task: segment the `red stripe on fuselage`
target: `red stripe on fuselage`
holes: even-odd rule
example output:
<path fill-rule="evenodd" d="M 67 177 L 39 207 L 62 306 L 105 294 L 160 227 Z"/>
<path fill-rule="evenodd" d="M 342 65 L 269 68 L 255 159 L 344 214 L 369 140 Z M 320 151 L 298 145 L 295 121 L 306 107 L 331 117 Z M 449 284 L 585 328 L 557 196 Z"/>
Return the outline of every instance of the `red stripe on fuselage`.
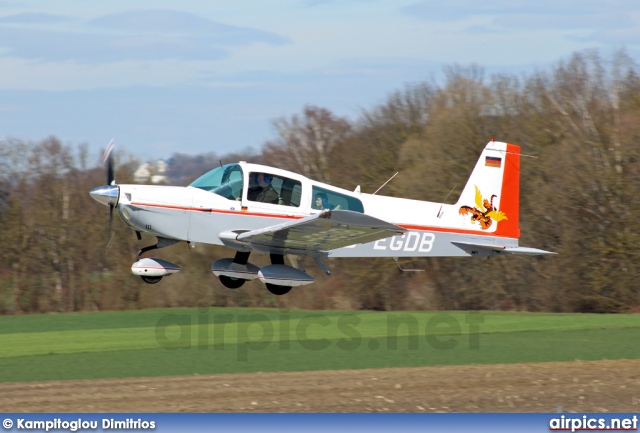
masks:
<path fill-rule="evenodd" d="M 131 205 L 180 210 L 186 211 L 203 212 L 226 214 L 241 216 L 262 217 L 285 219 L 301 219 L 307 216 L 295 216 L 289 215 L 260 213 L 244 211 L 221 210 L 213 209 L 191 208 L 176 206 L 151 204 L 131 203 Z M 409 230 L 414 230 L 436 232 L 462 234 L 480 236 L 494 237 L 499 236 L 496 233 L 491 233 L 452 228 L 429 226 L 424 226 L 398 223 L 397 225 L 402 228 Z M 500 236 L 501 237 L 513 237 L 511 236 Z"/>
<path fill-rule="evenodd" d="M 303 216 L 299 216 L 276 214 L 251 212 L 239 210 L 238 211 L 232 210 L 223 210 L 203 208 L 193 208 L 177 206 L 140 203 L 131 203 L 131 205 L 136 206 L 150 207 L 171 209 L 178 210 L 198 212 L 228 214 L 244 216 L 271 217 L 285 219 L 300 219 L 305 217 Z"/>

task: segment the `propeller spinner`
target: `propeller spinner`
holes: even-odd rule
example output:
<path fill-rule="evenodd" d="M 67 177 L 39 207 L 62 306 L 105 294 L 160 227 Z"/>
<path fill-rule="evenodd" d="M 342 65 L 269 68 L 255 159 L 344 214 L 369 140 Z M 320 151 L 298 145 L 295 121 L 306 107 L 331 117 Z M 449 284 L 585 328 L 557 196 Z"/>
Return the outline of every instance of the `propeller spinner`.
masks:
<path fill-rule="evenodd" d="M 107 171 L 107 183 L 105 186 L 97 187 L 90 191 L 90 196 L 100 203 L 109 206 L 109 232 L 111 232 L 111 228 L 113 216 L 113 210 L 118 203 L 119 193 L 119 187 L 116 185 L 115 180 L 113 164 L 112 151 L 114 146 L 114 142 L 112 139 L 108 145 L 103 157 L 103 160 L 106 165 Z"/>

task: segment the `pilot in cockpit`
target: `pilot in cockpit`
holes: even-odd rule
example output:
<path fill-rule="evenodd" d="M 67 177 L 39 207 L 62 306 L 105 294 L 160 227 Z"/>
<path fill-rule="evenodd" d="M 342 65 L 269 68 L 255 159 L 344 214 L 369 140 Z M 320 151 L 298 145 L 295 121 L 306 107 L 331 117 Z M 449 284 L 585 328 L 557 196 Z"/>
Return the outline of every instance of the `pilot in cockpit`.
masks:
<path fill-rule="evenodd" d="M 273 179 L 272 175 L 265 173 L 258 173 L 257 178 L 258 184 L 262 189 L 255 199 L 255 201 L 267 203 L 277 204 L 279 201 L 279 195 L 273 187 L 271 183 Z"/>
<path fill-rule="evenodd" d="M 259 174 L 254 172 L 249 174 L 249 184 L 247 194 L 247 199 L 255 202 L 258 196 L 262 191 L 263 189 L 259 184 L 257 178 Z"/>

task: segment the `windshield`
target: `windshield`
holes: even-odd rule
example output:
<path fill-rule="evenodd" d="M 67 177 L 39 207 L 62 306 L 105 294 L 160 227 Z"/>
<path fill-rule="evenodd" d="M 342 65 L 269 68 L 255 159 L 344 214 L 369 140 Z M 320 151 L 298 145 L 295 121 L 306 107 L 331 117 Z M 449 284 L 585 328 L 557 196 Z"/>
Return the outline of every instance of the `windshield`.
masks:
<path fill-rule="evenodd" d="M 228 164 L 212 170 L 197 179 L 188 186 L 190 186 L 214 193 L 231 200 L 235 200 L 242 196 L 243 180 L 243 174 L 240 165 L 236 164 Z"/>

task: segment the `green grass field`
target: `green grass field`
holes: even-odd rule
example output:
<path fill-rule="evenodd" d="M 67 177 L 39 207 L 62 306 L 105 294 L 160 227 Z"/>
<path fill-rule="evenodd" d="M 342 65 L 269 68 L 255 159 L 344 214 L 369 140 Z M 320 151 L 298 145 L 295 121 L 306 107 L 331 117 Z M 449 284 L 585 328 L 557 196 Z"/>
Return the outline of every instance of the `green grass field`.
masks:
<path fill-rule="evenodd" d="M 381 312 L 311 311 L 225 308 L 221 309 L 172 309 L 113 312 L 12 316 L 0 316 L 0 382 L 248 372 L 287 371 L 491 363 L 505 363 L 640 358 L 640 315 L 538 314 L 485 312 Z"/>

